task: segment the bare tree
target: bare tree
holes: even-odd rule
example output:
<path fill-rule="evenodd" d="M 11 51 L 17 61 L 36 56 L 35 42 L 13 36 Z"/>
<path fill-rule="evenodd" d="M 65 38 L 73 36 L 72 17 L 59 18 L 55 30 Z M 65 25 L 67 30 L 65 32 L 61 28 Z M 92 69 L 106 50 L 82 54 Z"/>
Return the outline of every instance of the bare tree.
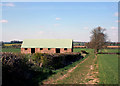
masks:
<path fill-rule="evenodd" d="M 90 48 L 94 49 L 94 52 L 97 54 L 99 50 L 105 48 L 106 47 L 106 43 L 107 35 L 104 33 L 105 29 L 100 27 L 96 27 L 98 28 L 93 29 L 91 33 L 92 35 L 91 34 L 91 39 L 89 45 Z"/>

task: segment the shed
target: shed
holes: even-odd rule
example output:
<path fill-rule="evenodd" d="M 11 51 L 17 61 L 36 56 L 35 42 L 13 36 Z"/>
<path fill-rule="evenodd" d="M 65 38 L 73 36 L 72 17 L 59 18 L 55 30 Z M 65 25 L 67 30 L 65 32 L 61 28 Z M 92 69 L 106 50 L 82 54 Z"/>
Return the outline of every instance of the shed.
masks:
<path fill-rule="evenodd" d="M 27 53 L 25 54 L 30 53 L 59 53 L 72 52 L 72 49 L 73 45 L 72 47 L 73 43 L 72 45 L 72 39 L 27 39 L 23 40 L 23 42 L 21 48 L 21 53 Z"/>

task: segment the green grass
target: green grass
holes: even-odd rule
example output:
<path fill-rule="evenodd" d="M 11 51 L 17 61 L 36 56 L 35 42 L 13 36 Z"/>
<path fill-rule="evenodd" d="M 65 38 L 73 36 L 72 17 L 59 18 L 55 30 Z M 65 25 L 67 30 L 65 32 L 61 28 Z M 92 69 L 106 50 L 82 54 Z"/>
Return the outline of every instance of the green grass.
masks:
<path fill-rule="evenodd" d="M 21 52 L 21 49 L 19 48 L 2 48 L 2 52 Z M 93 54 L 94 50 L 93 49 L 81 48 L 73 48 L 73 52 L 81 52 L 79 51 L 84 50 L 90 53 L 91 51 Z M 118 52 L 118 49 L 103 49 L 102 52 L 107 52 L 114 53 Z"/>
<path fill-rule="evenodd" d="M 74 47 L 73 52 L 81 52 L 79 51 L 84 50 L 88 52 L 92 52 L 93 54 L 94 50 L 95 49 L 83 48 L 75 48 Z M 118 49 L 103 49 L 98 51 L 101 52 L 101 51 L 104 52 L 115 53 L 119 52 Z"/>
<path fill-rule="evenodd" d="M 17 53 L 21 52 L 21 49 L 20 48 L 2 48 L 2 52 L 19 52 Z M 81 48 L 75 48 L 74 47 L 73 52 L 81 52 L 79 51 L 84 50 L 88 52 L 93 52 L 93 49 Z"/>
<path fill-rule="evenodd" d="M 89 60 L 87 60 L 83 63 L 78 66 L 73 72 L 71 72 L 69 76 L 61 80 L 57 81 L 57 84 L 74 84 L 85 83 L 86 82 L 85 79 L 86 76 L 89 71 L 89 68 L 92 63 L 93 59 L 94 59 L 94 55 L 93 54 L 87 59 Z M 84 81 L 85 81 L 85 82 L 84 83 Z"/>
<path fill-rule="evenodd" d="M 95 77 L 98 77 L 100 80 L 99 84 L 118 84 L 118 60 L 117 55 L 101 54 L 98 55 L 98 60 L 94 62 L 96 63 L 93 64 L 97 64 L 99 65 L 98 69 L 99 67 L 99 71 L 98 76 Z M 69 76 L 61 80 L 59 80 L 58 79 L 57 84 L 73 84 L 86 83 L 87 81 L 88 80 L 89 82 L 89 79 L 87 79 L 85 81 L 86 74 L 87 74 L 89 70 L 89 66 L 91 65 L 94 58 L 93 49 L 78 48 L 74 48 L 73 51 L 76 52 L 80 52 L 81 50 L 85 50 L 90 53 L 90 58 L 86 61 L 78 66 L 73 72 L 71 72 Z M 62 76 L 67 73 L 68 70 L 73 67 L 79 63 L 79 61 L 78 61 L 76 62 L 75 62 L 71 65 L 69 65 L 61 69 L 57 70 L 56 69 L 56 74 L 54 75 L 50 78 L 48 80 L 52 78 L 54 80 L 55 80 L 61 76 Z M 105 50 L 103 51 L 105 52 L 117 52 L 118 49 L 107 49 Z M 93 70 L 96 71 L 96 70 L 97 69 Z"/>
<path fill-rule="evenodd" d="M 93 49 L 83 48 L 73 48 L 73 52 L 81 52 L 81 50 L 84 50 L 90 53 L 92 52 L 93 54 L 94 50 Z"/>
<path fill-rule="evenodd" d="M 43 82 L 46 81 L 54 80 L 54 81 L 60 77 L 61 77 L 68 72 L 68 70 L 74 67 L 79 63 L 88 57 L 87 55 L 86 57 L 75 62 L 74 62 L 71 64 L 63 68 L 62 68 L 55 70 L 51 70 L 56 74 L 54 74 L 48 78 L 48 79 L 43 81 Z"/>
<path fill-rule="evenodd" d="M 118 55 L 104 54 L 99 54 L 98 56 L 98 60 L 94 63 L 99 65 L 99 72 L 98 76 L 97 76 L 100 80 L 99 84 L 118 84 Z M 87 76 L 85 76 L 88 72 L 88 68 L 89 70 L 88 66 L 91 65 L 92 62 L 94 57 L 93 50 L 91 49 L 83 49 L 77 48 L 73 50 L 74 52 L 78 51 L 76 52 L 83 50 L 87 50 L 85 51 L 91 52 L 90 55 L 90 57 L 87 61 L 80 65 L 80 67 L 78 67 L 71 73 L 69 77 L 62 79 L 64 80 L 60 80 L 56 83 L 59 84 L 73 84 L 84 83 L 87 81 L 83 82 L 85 77 Z M 102 51 L 107 52 L 113 53 L 118 52 L 118 49 L 105 49 Z"/>
<path fill-rule="evenodd" d="M 100 80 L 99 84 L 118 84 L 118 57 L 117 55 L 105 54 L 99 54 L 98 57 L 98 62 L 94 64 L 98 64 L 99 66 L 99 76 L 98 76 Z M 93 49 L 81 48 L 75 48 L 74 47 L 73 52 L 81 52 L 79 51 L 84 50 L 88 52 L 90 56 L 90 58 L 78 67 L 71 73 L 69 77 L 65 78 L 64 79 L 57 82 L 59 84 L 66 84 L 71 83 L 69 84 L 83 83 L 83 79 L 84 79 L 86 74 L 88 73 L 89 65 L 91 65 L 92 62 L 94 58 L 94 53 L 93 55 L 94 50 Z M 46 80 L 51 80 L 51 79 L 55 80 L 59 77 L 67 73 L 68 70 L 74 67 L 79 63 L 86 58 L 88 57 L 85 57 L 85 58 L 78 61 L 74 62 L 71 64 L 63 68 L 57 70 L 53 70 L 53 72 L 56 73 L 52 75 Z M 19 48 L 2 48 L 2 52 L 7 52 L 20 53 L 21 51 L 21 49 Z M 114 53 L 118 52 L 118 49 L 103 49 L 102 52 L 105 52 Z"/>
<path fill-rule="evenodd" d="M 57 73 L 61 71 L 63 72 L 65 70 L 66 71 L 71 68 L 76 66 L 76 65 L 88 57 L 86 55 L 86 57 L 75 62 L 74 62 L 71 64 L 63 68 L 56 70 L 52 70 L 56 73 Z"/>
<path fill-rule="evenodd" d="M 118 49 L 103 49 L 99 51 L 100 53 L 100 51 L 105 52 L 113 53 L 117 53 L 118 51 Z"/>
<path fill-rule="evenodd" d="M 20 53 L 21 51 L 21 49 L 19 48 L 2 48 L 2 52 L 13 52 L 18 53 L 16 52 Z M 74 47 L 73 52 L 81 52 L 79 51 L 84 50 L 90 53 L 91 52 L 93 52 L 93 49 L 81 48 L 75 48 Z"/>
<path fill-rule="evenodd" d="M 19 48 L 2 48 L 2 52 L 7 52 L 20 53 L 21 51 L 21 49 Z"/>
<path fill-rule="evenodd" d="M 53 71 L 55 74 L 54 74 L 48 78 L 47 80 L 44 81 L 50 81 L 51 80 L 55 81 L 56 79 L 58 79 L 59 77 L 62 77 L 64 74 L 68 73 L 68 70 L 74 67 L 89 56 L 88 55 L 84 59 L 80 59 L 79 61 L 77 61 L 63 68 L 57 70 L 53 70 Z M 79 78 L 77 78 L 73 76 L 72 77 L 71 79 L 75 79 L 76 78 L 78 81 L 83 82 L 79 80 L 80 76 L 82 77 L 86 75 L 88 71 L 87 71 L 88 70 L 88 66 L 87 66 L 89 62 L 89 66 L 91 64 L 91 62 L 93 59 L 94 58 L 93 53 L 92 55 L 91 58 L 89 58 L 89 60 L 83 64 L 80 65 L 84 67 L 80 67 L 77 69 L 78 70 L 78 75 L 80 75 L 80 76 L 78 76 Z M 81 49 L 81 48 L 75 48 L 73 49 L 74 52 L 80 52 L 81 50 L 85 50 L 87 51 L 90 52 L 90 53 L 94 51 L 92 49 Z M 67 77 L 66 80 L 65 79 L 57 82 L 58 84 L 68 83 L 68 82 L 71 82 L 73 80 L 69 81 L 70 77 Z M 82 73 L 84 72 L 84 74 L 83 75 L 80 75 L 80 71 Z M 77 74 L 73 74 L 73 75 L 77 75 Z M 81 68 L 79 69 L 79 68 Z M 87 67 L 87 68 L 86 68 Z M 68 81 L 67 80 L 68 80 Z M 62 82 L 63 81 L 63 82 Z M 64 82 L 65 81 L 65 82 Z"/>
<path fill-rule="evenodd" d="M 102 54 L 100 55 L 98 55 L 99 67 L 99 72 L 100 84 L 118 84 L 118 56 L 116 55 L 107 55 L 103 54 L 105 55 Z"/>

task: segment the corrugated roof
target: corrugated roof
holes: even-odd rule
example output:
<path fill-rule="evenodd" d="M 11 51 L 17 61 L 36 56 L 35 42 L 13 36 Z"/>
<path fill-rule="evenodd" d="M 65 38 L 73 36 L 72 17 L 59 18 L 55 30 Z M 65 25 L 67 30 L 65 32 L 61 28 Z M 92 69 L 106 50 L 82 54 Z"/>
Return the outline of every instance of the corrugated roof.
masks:
<path fill-rule="evenodd" d="M 25 39 L 24 41 L 23 39 L 23 43 L 21 47 L 22 48 L 72 48 L 72 39 Z"/>

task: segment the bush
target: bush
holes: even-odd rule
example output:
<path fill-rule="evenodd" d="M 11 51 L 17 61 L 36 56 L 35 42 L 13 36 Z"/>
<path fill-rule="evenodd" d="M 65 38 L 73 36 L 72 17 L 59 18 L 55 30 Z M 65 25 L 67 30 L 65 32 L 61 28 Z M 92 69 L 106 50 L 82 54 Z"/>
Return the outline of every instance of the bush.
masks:
<path fill-rule="evenodd" d="M 10 53 L 2 53 L 2 74 L 3 76 L 2 83 L 3 81 L 2 86 L 38 86 L 41 81 L 45 79 L 52 74 L 54 73 L 50 70 L 52 69 L 56 69 L 64 67 L 67 65 L 71 64 L 73 62 L 78 60 L 82 58 L 81 54 L 79 53 L 72 53 L 56 54 L 43 54 L 39 53 L 31 54 L 26 54 Z M 40 67 L 40 65 L 42 62 L 42 67 Z"/>
<path fill-rule="evenodd" d="M 40 66 L 40 68 L 42 63 L 42 67 L 48 68 L 51 69 L 56 69 L 61 68 L 72 63 L 73 62 L 74 62 L 82 58 L 83 58 L 80 53 L 71 53 L 57 54 L 45 54 L 37 53 L 33 54 L 33 57 L 32 57 L 35 63 L 36 64 Z"/>
<path fill-rule="evenodd" d="M 21 45 L 12 45 L 13 48 L 21 48 Z"/>
<path fill-rule="evenodd" d="M 41 67 L 47 65 L 48 61 L 48 59 L 46 55 L 48 54 L 38 53 L 34 53 L 32 57 L 33 60 L 35 64 L 40 66 Z"/>
<path fill-rule="evenodd" d="M 2 53 L 2 78 L 3 76 L 2 81 L 2 86 L 38 86 L 38 83 L 45 79 L 50 75 L 52 74 L 49 69 L 44 69 L 39 67 L 35 65 L 30 61 L 29 60 L 28 55 L 23 54 L 7 53 Z"/>
<path fill-rule="evenodd" d="M 90 54 L 84 50 L 81 50 L 81 53 L 86 54 Z"/>

